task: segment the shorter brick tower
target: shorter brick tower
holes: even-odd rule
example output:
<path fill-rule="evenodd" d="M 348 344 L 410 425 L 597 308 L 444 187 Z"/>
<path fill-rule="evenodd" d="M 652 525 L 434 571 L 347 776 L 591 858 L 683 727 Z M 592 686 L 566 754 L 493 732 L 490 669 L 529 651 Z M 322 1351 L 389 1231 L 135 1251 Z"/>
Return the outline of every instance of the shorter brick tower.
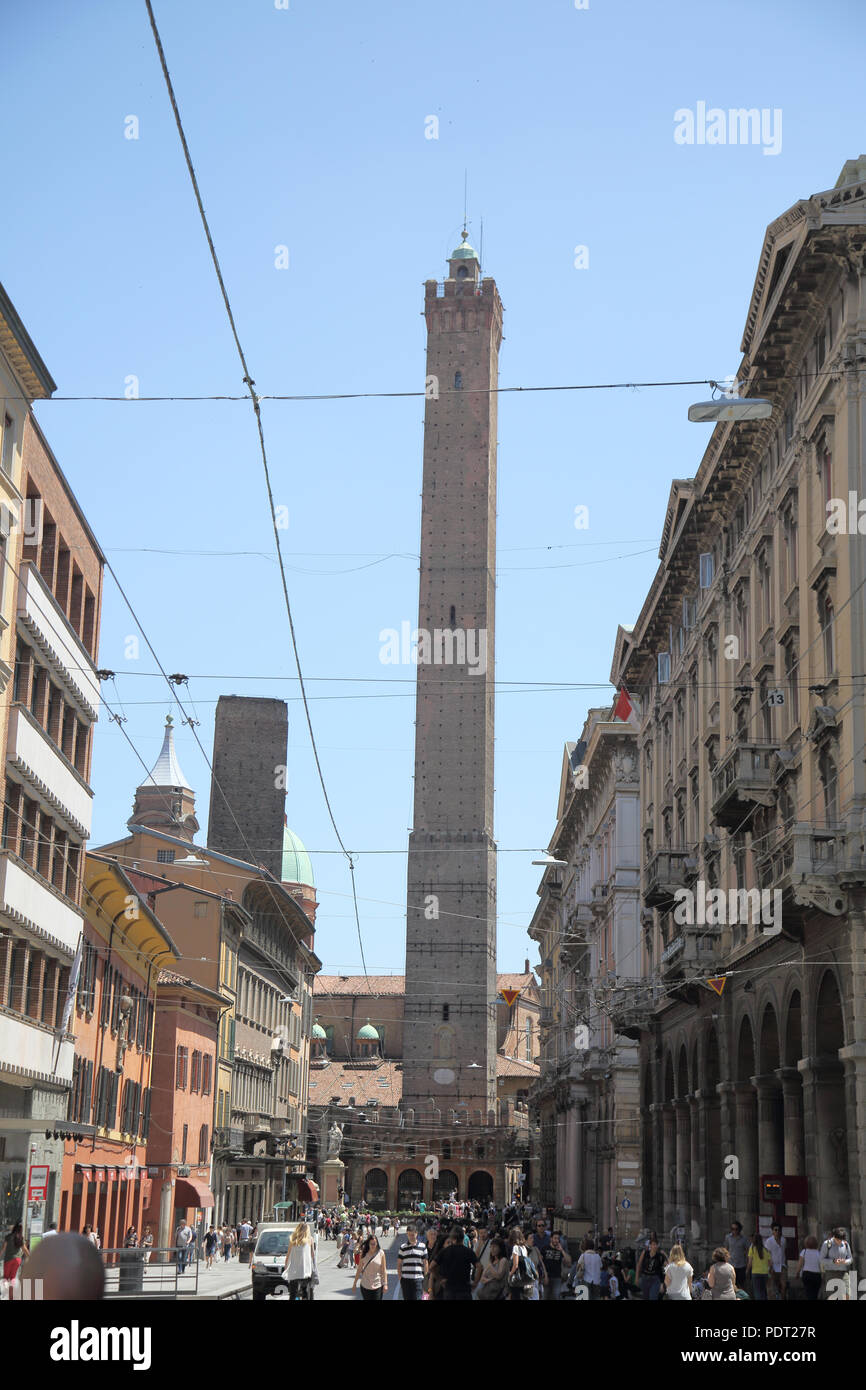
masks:
<path fill-rule="evenodd" d="M 217 706 L 214 735 L 213 767 L 207 841 L 209 848 L 264 867 L 281 881 L 284 836 L 288 726 L 286 702 L 276 699 L 230 696 L 220 696 Z"/>

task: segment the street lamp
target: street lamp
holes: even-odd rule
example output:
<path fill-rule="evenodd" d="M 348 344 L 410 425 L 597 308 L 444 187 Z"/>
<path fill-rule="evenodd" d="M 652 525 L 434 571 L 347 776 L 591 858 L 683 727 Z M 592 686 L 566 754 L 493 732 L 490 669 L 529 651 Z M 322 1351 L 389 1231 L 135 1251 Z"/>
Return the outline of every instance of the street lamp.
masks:
<path fill-rule="evenodd" d="M 701 422 L 752 421 L 768 418 L 772 415 L 773 405 L 770 400 L 756 397 L 743 398 L 733 395 L 724 396 L 705 402 L 695 403 L 688 408 L 688 419 L 692 422 Z"/>
<path fill-rule="evenodd" d="M 531 861 L 533 865 L 545 867 L 568 867 L 568 861 L 556 858 L 547 852 L 544 852 L 541 858 Z"/>

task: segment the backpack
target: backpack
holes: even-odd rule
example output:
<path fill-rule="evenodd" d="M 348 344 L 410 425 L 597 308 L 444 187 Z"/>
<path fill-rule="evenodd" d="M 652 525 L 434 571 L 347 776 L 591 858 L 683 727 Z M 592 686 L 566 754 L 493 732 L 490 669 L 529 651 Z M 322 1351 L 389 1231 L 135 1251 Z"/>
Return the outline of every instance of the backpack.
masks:
<path fill-rule="evenodd" d="M 509 1273 L 508 1280 L 509 1286 L 513 1288 L 522 1288 L 531 1287 L 535 1283 L 536 1275 L 534 1266 L 528 1254 L 523 1254 L 518 1257 L 517 1269 Z"/>

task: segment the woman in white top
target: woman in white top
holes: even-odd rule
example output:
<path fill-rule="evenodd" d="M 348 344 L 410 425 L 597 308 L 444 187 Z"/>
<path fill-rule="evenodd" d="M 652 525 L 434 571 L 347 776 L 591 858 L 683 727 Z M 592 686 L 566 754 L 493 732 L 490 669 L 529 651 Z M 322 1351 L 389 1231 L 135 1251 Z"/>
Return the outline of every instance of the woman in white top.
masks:
<path fill-rule="evenodd" d="M 687 1262 L 682 1246 L 678 1244 L 672 1247 L 668 1263 L 665 1269 L 664 1282 L 666 1290 L 666 1298 L 675 1301 L 690 1301 L 692 1297 L 692 1281 L 694 1272 L 692 1266 Z"/>
<path fill-rule="evenodd" d="M 304 1222 L 300 1222 L 292 1233 L 284 1266 L 284 1276 L 288 1283 L 290 1300 L 309 1300 L 311 1279 L 316 1271 L 315 1252 L 310 1227 Z"/>
<path fill-rule="evenodd" d="M 353 1293 L 360 1278 L 362 1299 L 366 1301 L 382 1301 L 388 1289 L 386 1259 L 376 1234 L 371 1234 L 364 1243 L 352 1287 Z"/>
<path fill-rule="evenodd" d="M 807 1300 L 814 1301 L 818 1299 L 822 1281 L 821 1259 L 817 1239 L 813 1236 L 808 1236 L 804 1243 L 804 1247 L 800 1252 L 796 1275 L 801 1276 L 805 1293 Z"/>
<path fill-rule="evenodd" d="M 519 1261 L 522 1257 L 526 1260 L 530 1259 L 528 1247 L 523 1232 L 520 1228 L 516 1227 L 510 1231 L 509 1240 L 512 1247 L 508 1279 L 510 1285 L 511 1277 L 519 1272 Z M 532 1284 L 522 1285 L 518 1283 L 510 1288 L 510 1301 L 530 1301 Z"/>

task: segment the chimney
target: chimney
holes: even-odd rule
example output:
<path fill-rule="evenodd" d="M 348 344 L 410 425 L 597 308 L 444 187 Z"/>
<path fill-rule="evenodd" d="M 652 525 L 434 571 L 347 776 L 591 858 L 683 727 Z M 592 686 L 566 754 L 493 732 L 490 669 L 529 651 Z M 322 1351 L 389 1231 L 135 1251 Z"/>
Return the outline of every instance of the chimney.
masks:
<path fill-rule="evenodd" d="M 524 974 L 530 974 L 530 963 L 528 958 L 525 958 L 524 970 Z"/>

